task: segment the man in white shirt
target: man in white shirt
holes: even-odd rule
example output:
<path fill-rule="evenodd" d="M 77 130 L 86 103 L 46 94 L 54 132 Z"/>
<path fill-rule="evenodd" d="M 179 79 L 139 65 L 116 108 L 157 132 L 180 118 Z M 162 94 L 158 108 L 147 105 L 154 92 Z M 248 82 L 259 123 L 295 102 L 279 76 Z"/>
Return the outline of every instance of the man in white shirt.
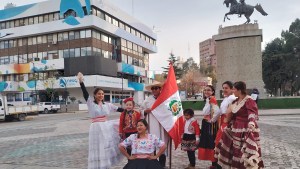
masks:
<path fill-rule="evenodd" d="M 148 131 L 148 132 L 157 136 L 158 137 L 167 144 L 168 147 L 170 146 L 168 146 L 170 138 L 167 132 L 166 131 L 156 118 L 151 112 L 151 109 L 156 100 L 159 96 L 161 92 L 163 84 L 159 82 L 153 82 L 155 83 L 149 85 L 145 87 L 146 89 L 147 90 L 152 92 L 152 95 L 145 99 L 142 105 L 141 106 L 142 111 L 141 112 L 144 117 L 148 123 L 149 124 Z M 161 167 L 165 167 L 166 163 L 166 153 L 168 149 L 168 148 L 167 148 L 166 152 L 162 154 L 159 158 L 159 163 L 163 166 Z"/>

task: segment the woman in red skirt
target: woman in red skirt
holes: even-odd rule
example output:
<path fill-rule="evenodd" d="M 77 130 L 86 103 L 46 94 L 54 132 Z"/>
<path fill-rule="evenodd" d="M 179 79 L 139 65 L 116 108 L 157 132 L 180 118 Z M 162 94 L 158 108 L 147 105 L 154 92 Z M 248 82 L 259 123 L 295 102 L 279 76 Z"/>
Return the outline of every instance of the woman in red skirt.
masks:
<path fill-rule="evenodd" d="M 229 107 L 232 103 L 232 102 L 236 100 L 236 98 L 232 93 L 233 83 L 230 81 L 225 81 L 222 85 L 223 90 L 223 94 L 224 98 L 220 106 L 220 113 L 221 117 L 219 119 L 219 129 L 217 133 L 217 135 L 215 141 L 215 145 L 219 145 L 218 144 L 222 136 L 223 131 L 226 126 L 227 128 L 227 124 L 226 117 L 227 111 Z"/>
<path fill-rule="evenodd" d="M 259 133 L 260 131 L 257 124 L 258 116 L 258 110 L 257 106 L 255 102 L 251 97 L 246 94 L 246 84 L 240 81 L 233 84 L 233 92 L 237 99 L 238 100 L 234 101 L 230 107 L 231 113 L 229 114 L 231 119 L 226 129 L 225 128 L 221 139 L 215 150 L 218 158 L 218 163 L 223 169 L 232 168 L 242 169 L 255 168 L 259 169 L 264 167 L 264 165 L 261 156 L 261 151 Z"/>
<path fill-rule="evenodd" d="M 204 90 L 204 94 L 206 103 L 204 107 L 201 115 L 204 115 L 201 126 L 201 131 L 199 147 L 198 152 L 198 159 L 201 160 L 207 160 L 212 162 L 212 166 L 209 168 L 214 169 L 218 168 L 217 161 L 214 157 L 215 140 L 218 129 L 218 122 L 216 117 L 218 117 L 219 112 L 219 108 L 215 96 L 214 98 L 215 92 L 215 90 L 213 86 L 209 85 L 207 85 Z"/>

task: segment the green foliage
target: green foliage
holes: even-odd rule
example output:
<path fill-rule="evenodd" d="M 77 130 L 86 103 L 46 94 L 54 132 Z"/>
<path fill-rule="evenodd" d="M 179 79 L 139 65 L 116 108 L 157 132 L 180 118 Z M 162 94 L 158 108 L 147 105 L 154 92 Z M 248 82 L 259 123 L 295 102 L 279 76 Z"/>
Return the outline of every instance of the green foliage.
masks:
<path fill-rule="evenodd" d="M 277 38 L 268 43 L 266 47 L 262 57 L 263 75 L 263 79 L 266 86 L 265 87 L 270 94 L 275 96 L 280 95 L 296 95 L 297 91 L 299 91 L 300 87 L 300 66 L 299 68 L 300 60 L 300 20 L 296 19 L 291 25 L 288 31 L 282 31 L 281 38 Z"/>
<path fill-rule="evenodd" d="M 69 97 L 69 99 L 70 99 L 72 103 L 75 103 L 76 99 L 76 97 L 72 96 L 74 97 Z"/>
<path fill-rule="evenodd" d="M 168 61 L 168 62 L 173 64 L 174 71 L 175 73 L 176 79 L 180 79 L 182 75 L 182 69 L 178 67 L 176 61 L 177 63 L 178 59 L 177 60 L 173 53 L 170 53 L 170 56 L 167 61 Z M 164 70 L 165 78 L 167 77 L 168 69 L 169 71 L 169 66 L 167 67 L 162 67 Z"/>
<path fill-rule="evenodd" d="M 186 74 L 189 72 L 187 71 L 194 70 L 199 70 L 200 72 L 200 69 L 196 62 L 194 61 L 192 57 L 190 58 L 188 58 L 186 62 L 183 63 L 182 68 L 182 74 Z"/>

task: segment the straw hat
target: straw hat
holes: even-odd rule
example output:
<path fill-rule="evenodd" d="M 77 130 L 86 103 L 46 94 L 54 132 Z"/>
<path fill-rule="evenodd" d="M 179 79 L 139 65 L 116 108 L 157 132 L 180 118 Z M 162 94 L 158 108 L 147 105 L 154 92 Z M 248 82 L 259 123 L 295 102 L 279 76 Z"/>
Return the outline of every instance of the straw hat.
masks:
<path fill-rule="evenodd" d="M 163 85 L 163 83 L 156 81 L 153 82 L 153 83 L 146 86 L 145 89 L 149 91 L 151 91 L 151 88 L 155 86 L 162 87 Z"/>

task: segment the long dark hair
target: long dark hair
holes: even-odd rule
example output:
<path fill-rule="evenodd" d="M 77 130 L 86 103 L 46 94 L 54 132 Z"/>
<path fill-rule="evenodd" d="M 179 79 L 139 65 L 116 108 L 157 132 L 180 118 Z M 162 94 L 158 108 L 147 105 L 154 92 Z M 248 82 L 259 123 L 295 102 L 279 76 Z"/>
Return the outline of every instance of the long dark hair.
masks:
<path fill-rule="evenodd" d="M 233 87 L 233 83 L 230 81 L 226 81 L 221 85 L 224 86 L 222 85 L 227 84 L 230 88 L 231 90 Z"/>
<path fill-rule="evenodd" d="M 104 90 L 101 88 L 96 88 L 93 93 L 94 95 L 94 103 L 98 104 L 100 104 L 96 101 L 95 96 L 99 91 L 103 91 L 104 94 Z M 104 102 L 104 98 L 102 101 L 103 104 L 106 104 Z"/>
<path fill-rule="evenodd" d="M 208 85 L 204 88 L 209 87 L 210 89 L 211 87 L 212 93 L 213 91 L 212 96 L 215 96 L 215 90 L 213 86 L 212 85 Z M 203 94 L 204 101 L 208 98 Z"/>
<path fill-rule="evenodd" d="M 235 82 L 233 86 L 235 87 L 233 88 L 237 88 L 236 89 L 241 91 L 242 94 L 246 95 L 247 94 L 246 89 L 246 83 L 242 81 L 237 81 L 239 82 Z"/>
<path fill-rule="evenodd" d="M 147 131 L 148 129 L 148 124 L 146 120 L 145 119 L 141 119 L 137 121 L 137 123 L 141 122 L 142 123 L 145 125 Z M 138 132 L 137 134 L 137 138 L 140 138 L 140 136 Z"/>

